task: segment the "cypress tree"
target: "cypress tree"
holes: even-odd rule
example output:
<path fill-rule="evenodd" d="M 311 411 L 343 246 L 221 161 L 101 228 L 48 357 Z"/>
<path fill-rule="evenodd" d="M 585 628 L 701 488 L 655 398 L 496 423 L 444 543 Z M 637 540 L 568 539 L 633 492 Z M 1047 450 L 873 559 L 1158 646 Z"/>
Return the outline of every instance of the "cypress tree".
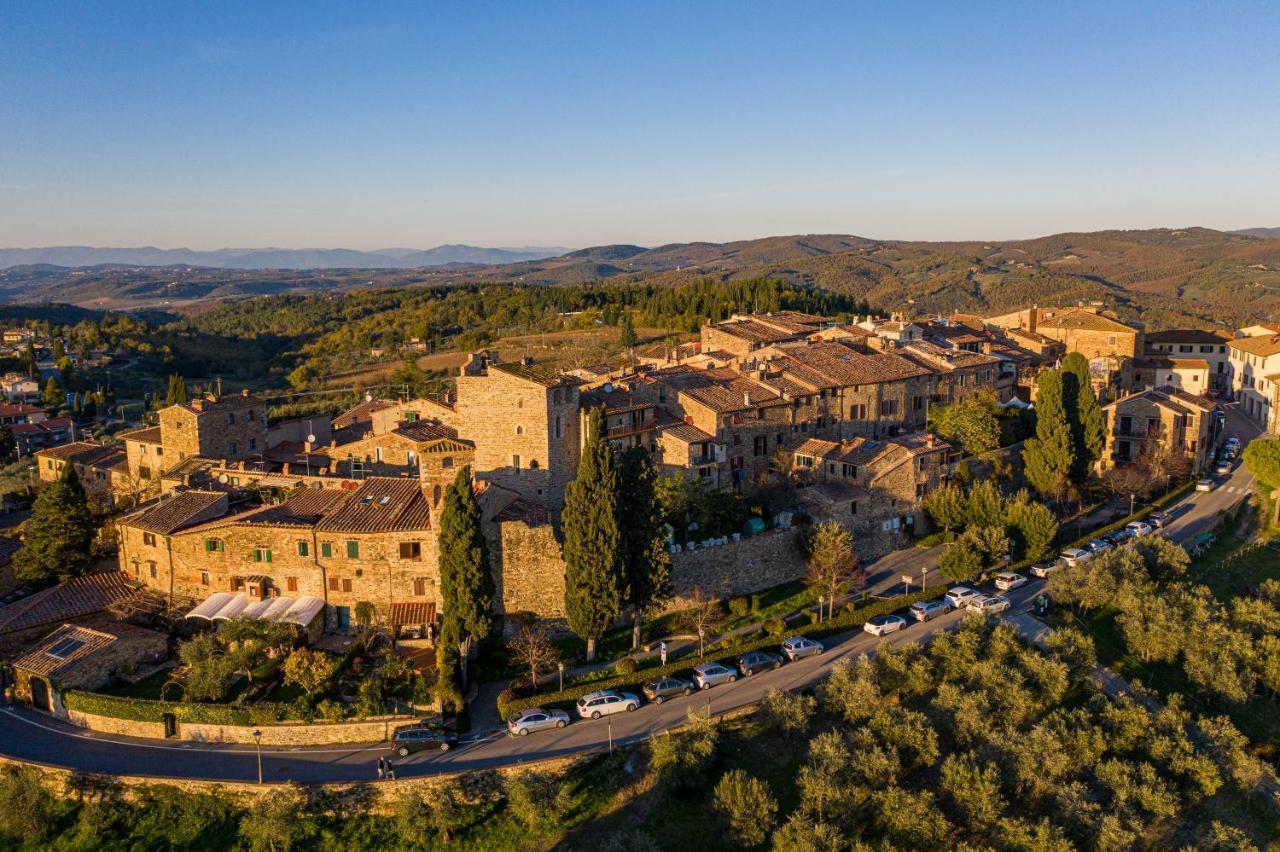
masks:
<path fill-rule="evenodd" d="M 91 551 L 95 528 L 84 491 L 71 463 L 66 462 L 60 477 L 43 490 L 33 504 L 33 513 L 25 528 L 22 547 L 16 552 L 13 559 L 16 576 L 25 582 L 40 583 L 71 578 L 88 572 L 93 562 Z"/>
<path fill-rule="evenodd" d="M 471 467 L 461 468 L 446 490 L 439 520 L 439 558 L 442 600 L 442 623 L 441 640 L 457 648 L 462 660 L 463 681 L 465 685 L 465 662 L 473 642 L 486 636 L 492 627 L 491 609 L 495 591 L 486 542 L 481 529 L 481 509 L 475 497 L 471 479 Z"/>
<path fill-rule="evenodd" d="M 624 309 L 621 316 L 620 323 L 620 343 L 623 348 L 630 349 L 635 346 L 636 340 L 636 335 L 632 320 L 629 312 Z"/>
<path fill-rule="evenodd" d="M 619 479 L 615 454 L 603 436 L 602 418 L 599 409 L 593 409 L 589 415 L 588 432 L 575 479 L 567 485 L 562 517 L 564 558 L 566 566 L 565 610 L 569 627 L 587 643 L 587 659 L 594 659 L 595 643 L 620 616 L 623 602 L 629 598 L 618 516 Z"/>
<path fill-rule="evenodd" d="M 632 640 L 633 649 L 639 645 L 643 613 L 646 608 L 670 594 L 670 557 L 665 545 L 662 517 L 655 489 L 657 475 L 649 453 L 641 447 L 631 447 L 622 454 L 619 467 L 619 515 L 624 563 L 629 593 L 627 603 L 632 610 L 634 620 Z"/>
<path fill-rule="evenodd" d="M 185 382 L 185 378 L 179 374 L 171 374 L 168 379 L 168 385 L 165 403 L 169 405 L 184 403 L 188 401 L 188 394 Z"/>
<path fill-rule="evenodd" d="M 1064 495 L 1065 485 L 1069 482 L 1074 459 L 1074 453 L 1071 430 L 1064 406 L 1062 374 L 1057 371 L 1045 369 L 1037 378 L 1038 391 L 1035 405 L 1036 417 L 1036 437 L 1028 440 L 1024 446 L 1023 457 L 1026 480 L 1044 498 L 1059 499 Z"/>
<path fill-rule="evenodd" d="M 51 376 L 47 381 L 43 392 L 42 399 L 44 406 L 49 409 L 56 409 L 62 407 L 65 403 L 65 397 L 63 391 L 56 378 Z"/>
<path fill-rule="evenodd" d="M 1087 358 L 1077 352 L 1071 352 L 1063 361 L 1062 368 L 1064 405 L 1071 427 L 1075 460 L 1071 475 L 1075 483 L 1083 483 L 1088 479 L 1095 463 L 1102 457 L 1105 446 L 1105 427 L 1100 405 L 1092 385 Z"/>

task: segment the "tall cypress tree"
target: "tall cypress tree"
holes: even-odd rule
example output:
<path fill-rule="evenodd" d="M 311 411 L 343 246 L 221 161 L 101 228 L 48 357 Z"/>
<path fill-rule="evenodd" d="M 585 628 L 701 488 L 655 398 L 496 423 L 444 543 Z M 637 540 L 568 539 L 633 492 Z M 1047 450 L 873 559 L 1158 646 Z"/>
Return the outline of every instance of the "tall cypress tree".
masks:
<path fill-rule="evenodd" d="M 619 467 L 619 519 L 623 542 L 623 555 L 629 594 L 626 601 L 634 617 L 632 648 L 639 646 L 643 610 L 670 594 L 670 557 L 665 545 L 662 517 L 655 490 L 657 475 L 649 453 L 643 447 L 631 447 L 622 454 Z"/>
<path fill-rule="evenodd" d="M 1043 370 L 1037 378 L 1038 393 L 1035 404 L 1036 418 L 1036 437 L 1028 440 L 1024 446 L 1023 457 L 1026 480 L 1044 498 L 1061 499 L 1069 482 L 1075 458 L 1070 424 L 1064 407 L 1062 374 L 1054 370 Z"/>
<path fill-rule="evenodd" d="M 588 432 L 575 479 L 566 488 L 562 518 L 564 559 L 566 567 L 565 609 L 569 627 L 587 643 L 587 658 L 594 659 L 596 642 L 621 615 L 623 602 L 629 598 L 621 532 L 618 521 L 619 479 L 615 454 L 604 438 L 600 410 L 594 408 L 589 415 Z"/>
<path fill-rule="evenodd" d="M 619 325 L 620 327 L 620 343 L 623 348 L 630 349 L 635 346 L 636 340 L 636 336 L 634 327 L 629 310 L 623 309 Z"/>
<path fill-rule="evenodd" d="M 486 637 L 492 626 L 491 608 L 495 592 L 487 545 L 481 529 L 481 509 L 475 497 L 471 479 L 471 467 L 461 468 L 446 490 L 439 520 L 439 558 L 442 600 L 442 619 L 441 642 L 456 646 L 462 659 L 462 680 L 465 685 L 465 663 L 473 641 Z"/>
<path fill-rule="evenodd" d="M 168 386 L 166 396 L 166 405 L 172 405 L 188 402 L 188 393 L 184 377 L 179 374 L 170 374 L 168 381 Z"/>
<path fill-rule="evenodd" d="M 28 375 L 34 378 L 38 378 L 40 374 L 36 352 L 33 342 L 28 341 L 25 352 L 25 356 L 26 368 Z"/>
<path fill-rule="evenodd" d="M 66 462 L 60 477 L 43 490 L 34 502 L 32 515 L 25 527 L 22 546 L 13 557 L 16 576 L 26 582 L 40 583 L 67 579 L 87 573 L 93 562 L 91 551 L 95 528 L 84 490 L 71 464 Z"/>
<path fill-rule="evenodd" d="M 1063 360 L 1062 367 L 1064 405 L 1071 428 L 1075 458 L 1071 475 L 1073 481 L 1080 485 L 1088 479 L 1095 463 L 1101 458 L 1105 447 L 1105 427 L 1100 405 L 1092 385 L 1087 359 L 1080 352 L 1072 352 Z"/>

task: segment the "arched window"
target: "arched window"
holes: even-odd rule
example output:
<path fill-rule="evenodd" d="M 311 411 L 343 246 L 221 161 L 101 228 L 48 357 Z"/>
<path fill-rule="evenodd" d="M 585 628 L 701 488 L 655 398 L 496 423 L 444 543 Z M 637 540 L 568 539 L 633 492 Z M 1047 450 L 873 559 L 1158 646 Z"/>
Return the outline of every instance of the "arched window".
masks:
<path fill-rule="evenodd" d="M 529 470 L 535 470 L 539 469 L 539 463 L 536 459 L 532 459 L 529 463 Z"/>
<path fill-rule="evenodd" d="M 441 486 L 437 484 L 434 486 L 433 493 L 433 505 L 439 503 L 441 499 L 442 493 Z"/>
<path fill-rule="evenodd" d="M 519 436 L 524 434 L 523 425 L 516 425 L 515 430 L 515 435 Z"/>

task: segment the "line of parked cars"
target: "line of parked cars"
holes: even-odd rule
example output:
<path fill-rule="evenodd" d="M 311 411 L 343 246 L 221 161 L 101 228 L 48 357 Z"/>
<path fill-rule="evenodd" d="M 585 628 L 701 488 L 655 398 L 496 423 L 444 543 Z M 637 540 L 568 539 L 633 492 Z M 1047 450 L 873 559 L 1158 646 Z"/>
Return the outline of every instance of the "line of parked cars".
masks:
<path fill-rule="evenodd" d="M 659 705 L 675 697 L 692 695 L 696 691 L 750 677 L 759 672 L 780 668 L 786 661 L 795 661 L 822 653 L 826 649 L 821 642 L 800 635 L 784 640 L 777 653 L 762 650 L 744 653 L 732 664 L 706 662 L 694 666 L 688 678 L 665 675 L 645 683 L 642 688 L 643 699 L 634 693 L 609 689 L 592 692 L 579 699 L 574 707 L 578 718 L 594 720 L 617 712 L 634 712 L 646 701 Z M 569 713 L 556 709 L 530 708 L 508 722 L 508 735 L 523 736 L 536 731 L 564 727 L 571 722 Z"/>

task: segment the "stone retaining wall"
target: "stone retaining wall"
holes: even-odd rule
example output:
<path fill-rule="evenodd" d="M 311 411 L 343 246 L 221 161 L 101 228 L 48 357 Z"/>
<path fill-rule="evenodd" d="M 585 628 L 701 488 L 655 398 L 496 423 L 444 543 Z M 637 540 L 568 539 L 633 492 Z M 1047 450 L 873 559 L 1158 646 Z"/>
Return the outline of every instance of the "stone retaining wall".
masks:
<path fill-rule="evenodd" d="M 261 731 L 261 744 L 265 746 L 294 746 L 381 742 L 387 740 L 395 729 L 414 720 L 413 716 L 396 716 L 372 720 L 325 724 L 296 723 L 255 727 L 202 724 L 183 722 L 177 723 L 177 737 L 170 738 L 179 741 L 254 744 L 253 730 Z M 69 710 L 66 717 L 72 724 L 99 732 L 128 736 L 158 739 L 165 739 L 164 723 L 126 720 Z"/>
<path fill-rule="evenodd" d="M 795 530 L 772 530 L 760 534 L 712 547 L 682 552 L 671 557 L 671 576 L 674 599 L 671 607 L 678 608 L 688 604 L 680 600 L 689 598 L 695 588 L 700 588 L 707 596 L 723 598 L 752 593 L 803 577 L 806 571 L 805 562 L 796 546 Z"/>

